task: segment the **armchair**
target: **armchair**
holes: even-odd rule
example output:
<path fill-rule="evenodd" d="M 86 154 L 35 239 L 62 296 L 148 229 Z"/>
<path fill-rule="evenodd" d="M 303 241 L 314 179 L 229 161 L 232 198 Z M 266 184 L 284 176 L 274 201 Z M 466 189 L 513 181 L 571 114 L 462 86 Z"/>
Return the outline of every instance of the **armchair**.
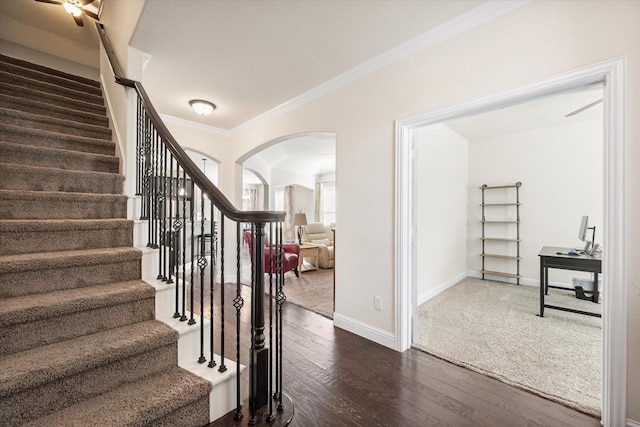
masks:
<path fill-rule="evenodd" d="M 299 278 L 298 265 L 300 246 L 296 243 L 285 243 L 282 245 L 283 255 L 283 272 L 287 272 L 293 270 L 296 276 Z M 269 246 L 268 239 L 265 239 L 264 252 L 264 269 L 265 273 L 276 273 L 276 257 L 275 246 L 272 250 Z M 251 255 L 252 253 L 252 236 L 251 231 L 245 229 L 244 234 Z M 272 259 L 270 261 L 270 255 Z"/>
<path fill-rule="evenodd" d="M 329 269 L 334 267 L 334 246 L 333 233 L 329 227 L 321 223 L 309 223 L 304 230 L 302 240 L 303 244 L 317 246 L 319 255 L 318 264 L 319 267 L 325 269 Z"/>

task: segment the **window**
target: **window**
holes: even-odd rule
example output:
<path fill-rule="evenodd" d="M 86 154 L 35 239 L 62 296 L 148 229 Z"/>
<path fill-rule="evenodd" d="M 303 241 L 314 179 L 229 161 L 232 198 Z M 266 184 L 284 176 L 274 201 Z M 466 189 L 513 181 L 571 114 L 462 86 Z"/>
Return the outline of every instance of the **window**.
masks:
<path fill-rule="evenodd" d="M 325 182 L 321 184 L 321 222 L 327 224 L 331 224 L 336 222 L 335 196 L 336 190 L 335 181 L 330 182 Z"/>

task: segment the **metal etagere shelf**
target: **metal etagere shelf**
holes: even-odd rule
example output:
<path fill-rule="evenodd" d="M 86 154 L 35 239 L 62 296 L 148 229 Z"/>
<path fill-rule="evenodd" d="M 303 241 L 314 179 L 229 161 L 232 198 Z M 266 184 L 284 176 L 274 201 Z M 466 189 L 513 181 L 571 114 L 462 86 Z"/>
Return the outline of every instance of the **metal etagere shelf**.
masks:
<path fill-rule="evenodd" d="M 521 186 L 521 182 L 517 182 L 513 185 L 489 186 L 483 184 L 480 188 L 482 191 L 482 217 L 481 222 L 482 234 L 481 238 L 482 244 L 482 251 L 481 255 L 482 259 L 482 279 L 485 279 L 485 275 L 500 276 L 510 278 L 515 278 L 518 285 L 520 284 L 520 210 L 521 205 L 519 195 L 519 190 Z M 507 199 L 498 203 L 486 203 L 485 192 L 491 190 L 497 190 L 500 189 L 515 189 L 515 201 Z M 515 261 L 515 273 L 511 271 L 499 271 L 489 270 L 485 268 L 486 258 L 491 258 Z M 490 210 L 497 207 L 503 207 L 509 209 L 515 209 L 515 219 L 500 218 L 496 219 L 493 215 L 489 221 L 485 214 L 486 210 Z M 515 256 L 511 250 L 506 253 L 487 253 L 487 247 L 492 247 L 491 242 L 513 242 L 515 245 Z M 495 232 L 495 225 L 515 225 L 515 227 L 510 227 L 507 234 L 514 234 L 513 237 L 497 237 L 485 234 L 488 228 Z"/>

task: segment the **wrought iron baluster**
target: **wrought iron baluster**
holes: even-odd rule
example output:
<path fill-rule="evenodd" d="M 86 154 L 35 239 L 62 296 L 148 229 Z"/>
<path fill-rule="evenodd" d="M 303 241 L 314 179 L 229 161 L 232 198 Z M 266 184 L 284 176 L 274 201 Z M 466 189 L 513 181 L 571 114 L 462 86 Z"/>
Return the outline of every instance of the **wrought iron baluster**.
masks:
<path fill-rule="evenodd" d="M 141 219 L 149 221 L 150 220 L 149 209 L 149 200 L 150 184 L 149 180 L 150 160 L 150 136 L 149 131 L 150 123 L 145 109 L 143 120 L 144 123 L 143 132 L 142 160 L 143 164 L 142 179 L 143 177 L 142 203 Z M 150 223 L 148 223 L 147 246 L 149 246 L 149 236 L 150 232 L 149 229 Z"/>
<path fill-rule="evenodd" d="M 198 261 L 198 266 L 200 270 L 200 346 L 200 356 L 197 363 L 203 363 L 207 360 L 204 354 L 204 288 L 205 270 L 207 266 L 207 261 L 205 255 L 205 233 L 204 214 L 205 210 L 204 199 L 204 193 L 200 191 L 201 218 L 199 258 Z M 210 328 L 213 329 L 213 319 L 211 317 Z"/>
<path fill-rule="evenodd" d="M 224 341 L 225 341 L 224 302 L 224 291 L 225 269 L 225 223 L 224 218 L 221 223 L 221 241 L 220 264 L 221 277 L 220 284 L 220 295 L 221 324 L 220 332 L 221 338 L 220 342 L 221 356 L 220 363 L 219 372 L 223 372 L 227 370 L 224 360 L 225 350 L 225 346 Z"/>
<path fill-rule="evenodd" d="M 194 292 L 195 280 L 194 282 L 195 254 L 194 246 L 195 234 L 194 211 L 195 189 L 193 180 L 191 178 L 190 183 L 189 205 L 191 237 L 190 244 L 190 307 L 190 318 L 187 324 L 192 325 L 196 323 L 194 316 Z M 200 312 L 202 316 L 202 308 Z"/>
<path fill-rule="evenodd" d="M 145 152 L 144 193 L 144 216 L 147 221 L 147 248 L 152 246 L 151 240 L 152 238 L 152 221 L 153 221 L 151 212 L 152 208 L 152 184 L 151 180 L 152 174 L 152 159 L 151 155 L 152 139 L 152 124 L 150 119 L 147 115 L 145 118 Z"/>
<path fill-rule="evenodd" d="M 269 242 L 269 292 L 268 296 L 269 318 L 269 353 L 268 384 L 268 396 L 273 396 L 273 319 L 273 284 L 274 286 L 273 277 L 274 277 L 273 272 L 274 248 L 274 244 L 270 241 Z M 273 398 L 268 398 L 268 412 L 267 421 L 271 422 L 276 419 L 273 410 Z M 270 240 L 273 240 L 274 232 L 274 224 L 269 222 L 269 232 Z"/>
<path fill-rule="evenodd" d="M 150 180 L 152 193 L 151 194 L 151 224 L 150 247 L 156 249 L 158 248 L 157 240 L 158 236 L 158 221 L 159 213 L 158 190 L 158 152 L 158 141 L 159 137 L 154 126 L 153 128 L 152 134 L 151 155 L 151 173 Z"/>
<path fill-rule="evenodd" d="M 210 226 L 211 237 L 210 244 L 210 282 L 209 287 L 210 305 L 210 309 L 209 313 L 211 321 L 210 334 L 210 359 L 208 367 L 212 368 L 216 366 L 214 355 L 215 342 L 214 339 L 214 292 L 215 276 L 216 272 L 214 267 L 216 263 L 213 254 L 214 241 L 216 238 L 214 216 L 214 207 L 213 202 L 210 202 L 211 223 Z M 222 311 L 221 323 L 224 324 L 224 311 Z M 222 288 L 224 288 L 223 283 L 221 283 Z"/>
<path fill-rule="evenodd" d="M 286 297 L 283 291 L 284 280 L 283 255 L 283 250 L 282 246 L 283 238 L 283 223 L 279 222 L 279 228 L 278 237 L 280 244 L 280 248 L 281 256 L 279 266 L 278 275 L 280 279 L 277 286 L 278 290 L 276 300 L 278 305 L 277 320 L 277 329 L 278 331 L 276 339 L 276 351 L 279 362 L 279 369 L 276 374 L 279 387 L 277 392 L 278 406 L 279 411 L 283 411 L 282 379 L 283 377 L 283 349 L 282 345 L 283 343 L 282 330 L 283 326 L 282 321 L 282 312 Z"/>
<path fill-rule="evenodd" d="M 179 193 L 182 193 L 182 218 L 184 226 L 182 230 L 182 301 L 181 314 L 180 321 L 187 321 L 186 310 L 186 251 L 187 247 L 186 236 L 186 225 L 187 221 L 186 214 L 186 204 L 187 200 L 186 187 L 186 172 L 183 167 L 182 174 L 182 187 L 179 191 Z"/>
<path fill-rule="evenodd" d="M 160 158 L 158 178 L 158 192 L 159 214 L 159 237 L 158 241 L 159 245 L 159 273 L 157 277 L 158 280 L 166 281 L 165 269 L 166 259 L 166 176 L 166 158 L 167 150 L 166 146 L 160 145 Z"/>
<path fill-rule="evenodd" d="M 241 395 L 241 380 L 239 375 L 241 367 L 240 357 L 241 351 L 241 310 L 244 304 L 244 301 L 241 294 L 241 266 L 240 247 L 237 248 L 236 264 L 237 268 L 236 277 L 236 295 L 234 299 L 234 306 L 236 310 L 236 410 L 234 415 L 234 419 L 238 420 L 243 418 Z M 240 241 L 241 226 L 239 222 L 237 222 L 237 240 Z M 224 221 L 224 216 L 221 216 L 221 221 Z M 251 282 L 253 282 L 253 278 L 252 276 Z M 253 270 L 251 274 L 253 275 Z"/>
<path fill-rule="evenodd" d="M 277 343 L 274 350 L 275 356 L 275 373 L 276 371 L 275 380 L 275 390 L 272 395 L 273 399 L 278 400 L 280 399 L 279 388 L 279 378 L 277 374 L 279 370 L 280 363 Z M 276 309 L 275 326 L 275 331 L 276 343 L 278 342 L 279 332 L 279 320 Z M 278 244 L 280 240 L 280 235 L 279 231 L 278 223 L 276 223 L 276 244 Z M 280 278 L 279 273 L 275 275 L 276 281 L 276 296 L 277 298 L 278 286 Z M 271 304 L 271 297 L 270 302 Z"/>
<path fill-rule="evenodd" d="M 142 194 L 142 182 L 143 178 L 142 176 L 144 169 L 142 164 L 143 154 L 142 148 L 143 144 L 143 123 L 142 119 L 143 115 L 143 108 L 142 101 L 138 96 L 137 100 L 136 123 L 137 124 L 136 135 L 136 195 L 141 196 Z"/>
<path fill-rule="evenodd" d="M 170 235 L 167 236 L 169 243 L 169 252 L 168 273 L 166 283 L 170 284 L 174 283 L 173 278 L 173 268 L 175 265 L 175 255 L 176 250 L 174 238 L 175 232 L 173 226 L 173 161 L 174 159 L 172 154 L 169 154 L 169 174 L 168 187 L 169 187 L 167 200 L 169 213 L 168 224 L 170 231 L 169 230 Z M 177 292 L 176 294 L 176 302 L 177 300 Z M 176 311 L 177 313 L 177 306 Z"/>
<path fill-rule="evenodd" d="M 179 186 L 180 166 L 176 159 L 176 173 L 175 186 L 176 184 L 175 198 L 176 214 L 174 222 L 174 235 L 172 238 L 172 243 L 174 247 L 174 256 L 175 278 L 176 285 L 175 290 L 175 307 L 174 318 L 181 318 L 179 307 L 180 299 L 179 295 L 180 289 L 179 276 L 180 278 L 180 266 L 179 259 L 180 261 L 181 243 L 180 234 L 183 227 L 183 223 L 179 215 L 180 205 Z"/>

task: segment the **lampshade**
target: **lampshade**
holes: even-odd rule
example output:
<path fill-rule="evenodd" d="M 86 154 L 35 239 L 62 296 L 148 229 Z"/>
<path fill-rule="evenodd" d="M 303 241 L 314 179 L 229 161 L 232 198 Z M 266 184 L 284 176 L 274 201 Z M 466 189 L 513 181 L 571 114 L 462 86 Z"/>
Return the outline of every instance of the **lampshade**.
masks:
<path fill-rule="evenodd" d="M 307 223 L 306 214 L 302 213 L 296 213 L 294 216 L 293 225 L 296 226 L 303 226 L 307 225 Z"/>
<path fill-rule="evenodd" d="M 189 103 L 194 111 L 195 112 L 200 115 L 207 115 L 211 114 L 216 107 L 215 105 L 207 101 L 203 100 L 191 100 Z"/>

